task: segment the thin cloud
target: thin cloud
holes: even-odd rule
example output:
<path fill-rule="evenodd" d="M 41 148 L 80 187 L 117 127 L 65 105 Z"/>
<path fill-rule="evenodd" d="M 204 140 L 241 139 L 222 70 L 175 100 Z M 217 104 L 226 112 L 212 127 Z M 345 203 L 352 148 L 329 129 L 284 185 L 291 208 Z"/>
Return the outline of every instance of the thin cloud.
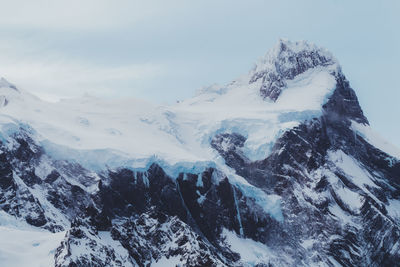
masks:
<path fill-rule="evenodd" d="M 1 75 L 18 86 L 46 100 L 55 101 L 61 98 L 74 97 L 87 93 L 99 96 L 119 96 L 129 89 L 133 95 L 135 89 L 132 85 L 140 83 L 148 79 L 156 79 L 159 75 L 164 75 L 166 69 L 162 65 L 149 63 L 120 66 L 107 66 L 93 65 L 87 62 L 65 60 L 56 62 L 47 61 L 43 62 L 22 60 L 8 65 L 7 61 L 0 61 Z"/>

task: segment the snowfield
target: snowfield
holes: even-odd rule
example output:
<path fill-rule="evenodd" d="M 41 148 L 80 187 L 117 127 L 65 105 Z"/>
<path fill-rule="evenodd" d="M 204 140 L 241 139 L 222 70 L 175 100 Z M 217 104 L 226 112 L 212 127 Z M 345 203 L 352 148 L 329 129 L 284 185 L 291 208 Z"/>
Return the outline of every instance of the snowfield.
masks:
<path fill-rule="evenodd" d="M 337 61 L 329 52 L 304 42 L 280 41 L 277 46 L 261 59 L 249 73 L 224 86 L 215 85 L 203 88 L 192 98 L 169 105 L 155 105 L 138 99 L 104 99 L 88 96 L 51 103 L 44 101 L 0 78 L 0 171 L 4 179 L 0 186 L 0 251 L 0 266 L 59 266 L 96 260 L 108 266 L 136 266 L 138 262 L 160 266 L 178 265 L 189 259 L 194 266 L 207 259 L 211 262 L 249 266 L 270 263 L 287 266 L 348 266 L 352 263 L 365 263 L 362 258 L 385 257 L 373 253 L 386 250 L 376 236 L 383 236 L 395 251 L 400 246 L 396 234 L 400 215 L 396 176 L 399 169 L 400 150 L 380 138 L 370 127 Z"/>
<path fill-rule="evenodd" d="M 259 83 L 249 84 L 250 75 L 243 77 L 228 85 L 222 94 L 204 90 L 200 95 L 171 106 L 156 106 L 136 99 L 120 100 L 109 100 L 86 96 L 81 99 L 70 99 L 54 103 L 45 102 L 26 92 L 8 87 L 0 87 L 0 93 L 8 101 L 7 105 L 2 107 L 0 118 L 2 133 L 28 125 L 36 132 L 39 139 L 50 155 L 56 158 L 74 160 L 85 164 L 86 159 L 92 159 L 84 167 L 103 169 L 107 166 L 128 166 L 134 168 L 144 167 L 153 159 L 157 158 L 172 166 L 178 163 L 193 163 L 218 161 L 217 155 L 209 145 L 212 137 L 221 132 L 235 132 L 247 137 L 243 151 L 250 160 L 262 159 L 266 157 L 275 141 L 285 130 L 293 127 L 303 121 L 320 115 L 322 105 L 332 92 L 335 85 L 335 78 L 329 73 L 338 67 L 336 65 L 329 68 L 313 69 L 308 71 L 289 83 L 287 88 L 276 102 L 262 100 L 259 95 Z"/>
<path fill-rule="evenodd" d="M 204 88 L 193 98 L 168 106 L 158 106 L 138 99 L 103 99 L 87 96 L 77 99 L 66 99 L 56 103 L 45 102 L 24 90 L 18 89 L 3 78 L 0 83 L 0 95 L 2 102 L 0 125 L 3 134 L 22 127 L 31 127 L 49 154 L 56 158 L 72 160 L 85 164 L 89 169 L 104 169 L 108 166 L 128 166 L 134 168 L 147 167 L 151 161 L 159 160 L 170 166 L 182 163 L 193 166 L 198 163 L 219 162 L 218 155 L 209 146 L 211 138 L 221 132 L 235 132 L 247 137 L 243 151 L 250 160 L 257 160 L 266 158 L 275 142 L 285 130 L 292 128 L 302 122 L 321 115 L 322 107 L 334 90 L 336 83 L 334 75 L 341 68 L 333 57 L 333 64 L 326 66 L 312 68 L 288 81 L 286 87 L 276 102 L 261 99 L 259 90 L 262 81 L 251 82 L 253 75 L 263 70 L 270 71 L 277 52 L 275 48 L 260 60 L 251 72 L 237 79 L 225 86 L 213 86 Z M 400 158 L 400 151 L 384 141 L 366 125 L 353 122 L 353 129 L 362 135 L 372 144 L 386 152 Z M 304 49 L 296 44 L 291 49 Z M 325 51 L 327 57 L 332 57 L 329 53 Z"/>
<path fill-rule="evenodd" d="M 30 226 L 11 216 L 1 210 L 0 213 L 0 260 L 1 266 L 14 267 L 26 266 L 39 267 L 43 267 L 54 266 L 54 257 L 56 249 L 60 244 L 65 235 L 65 231 L 53 233 Z"/>

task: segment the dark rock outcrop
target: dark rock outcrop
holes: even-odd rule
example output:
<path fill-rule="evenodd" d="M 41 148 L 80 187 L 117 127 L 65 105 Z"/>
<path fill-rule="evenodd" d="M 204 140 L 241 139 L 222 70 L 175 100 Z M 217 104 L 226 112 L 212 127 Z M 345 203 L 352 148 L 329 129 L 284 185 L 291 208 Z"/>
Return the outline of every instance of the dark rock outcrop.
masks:
<path fill-rule="evenodd" d="M 261 79 L 262 83 L 260 90 L 260 93 L 263 98 L 270 98 L 273 102 L 277 100 L 282 91 L 287 86 L 286 81 L 291 80 L 298 75 L 317 67 L 324 67 L 336 64 L 336 61 L 330 53 L 320 48 L 305 42 L 293 42 L 282 40 L 280 40 L 273 50 L 263 58 L 256 67 L 249 82 L 254 83 Z"/>

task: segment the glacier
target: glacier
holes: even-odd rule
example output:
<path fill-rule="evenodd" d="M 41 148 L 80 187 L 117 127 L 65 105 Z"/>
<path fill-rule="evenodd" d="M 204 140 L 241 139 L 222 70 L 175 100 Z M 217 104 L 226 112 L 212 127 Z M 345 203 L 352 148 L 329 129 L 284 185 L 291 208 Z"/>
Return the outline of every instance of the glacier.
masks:
<path fill-rule="evenodd" d="M 400 259 L 399 203 L 400 189 L 400 150 L 382 139 L 370 126 L 336 58 L 325 49 L 304 41 L 279 40 L 275 47 L 259 60 L 250 72 L 225 85 L 214 85 L 200 89 L 194 97 L 169 105 L 157 105 L 136 99 L 104 99 L 88 96 L 51 103 L 42 100 L 2 78 L 0 82 L 0 240 L 0 260 L 8 266 L 17 266 L 29 262 L 34 266 L 171 266 L 180 264 L 184 266 L 390 266 Z M 11 236 L 19 237 L 15 244 L 8 240 Z"/>

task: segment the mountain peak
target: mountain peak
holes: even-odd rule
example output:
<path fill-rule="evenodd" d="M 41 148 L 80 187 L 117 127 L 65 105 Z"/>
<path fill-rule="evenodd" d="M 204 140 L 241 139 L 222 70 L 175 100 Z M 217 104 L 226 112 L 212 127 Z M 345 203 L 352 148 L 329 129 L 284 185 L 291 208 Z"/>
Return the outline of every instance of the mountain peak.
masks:
<path fill-rule="evenodd" d="M 273 101 L 277 100 L 282 91 L 287 85 L 286 81 L 291 80 L 298 75 L 303 73 L 312 68 L 332 66 L 339 69 L 339 65 L 337 61 L 330 52 L 325 49 L 305 41 L 297 41 L 295 42 L 284 39 L 280 39 L 276 45 L 263 57 L 258 61 L 255 67 L 250 74 L 251 76 L 250 83 L 258 82 L 261 78 L 262 83 L 260 89 L 260 94 L 264 99 L 268 98 Z"/>

